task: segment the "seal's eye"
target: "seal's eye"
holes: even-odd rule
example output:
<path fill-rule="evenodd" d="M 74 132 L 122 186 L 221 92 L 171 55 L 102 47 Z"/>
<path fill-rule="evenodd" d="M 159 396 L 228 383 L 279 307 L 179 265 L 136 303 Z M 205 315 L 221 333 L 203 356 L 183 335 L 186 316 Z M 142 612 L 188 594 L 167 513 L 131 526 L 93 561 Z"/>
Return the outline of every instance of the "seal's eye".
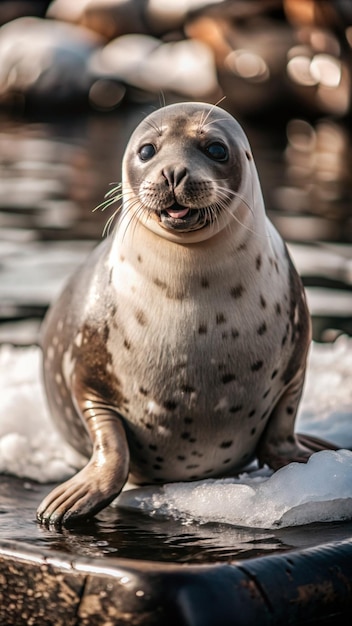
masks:
<path fill-rule="evenodd" d="M 144 144 L 139 150 L 139 156 L 142 161 L 147 161 L 149 160 L 155 155 L 156 151 L 155 147 L 151 144 Z"/>
<path fill-rule="evenodd" d="M 206 147 L 205 152 L 210 158 L 216 161 L 226 161 L 228 158 L 228 153 L 227 149 L 222 143 L 218 142 L 215 142 L 210 144 Z"/>

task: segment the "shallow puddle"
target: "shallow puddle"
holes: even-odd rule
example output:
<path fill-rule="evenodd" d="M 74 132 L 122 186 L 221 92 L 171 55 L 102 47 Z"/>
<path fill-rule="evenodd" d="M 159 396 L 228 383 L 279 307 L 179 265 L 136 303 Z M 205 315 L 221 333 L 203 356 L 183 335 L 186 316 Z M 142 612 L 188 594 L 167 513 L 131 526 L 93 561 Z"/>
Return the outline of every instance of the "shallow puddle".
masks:
<path fill-rule="evenodd" d="M 49 529 L 38 524 L 35 520 L 36 507 L 52 485 L 42 485 L 10 477 L 2 477 L 0 488 L 0 541 L 9 539 L 38 547 L 39 550 L 59 550 L 67 555 L 91 557 L 117 558 L 179 563 L 200 564 L 240 560 L 269 554 L 316 546 L 333 541 L 337 541 L 352 537 L 352 522 L 320 524 L 270 531 L 256 529 L 240 528 L 222 524 L 200 524 L 196 522 L 189 524 L 151 517 L 146 514 L 108 507 L 94 519 L 83 522 L 70 529 Z"/>

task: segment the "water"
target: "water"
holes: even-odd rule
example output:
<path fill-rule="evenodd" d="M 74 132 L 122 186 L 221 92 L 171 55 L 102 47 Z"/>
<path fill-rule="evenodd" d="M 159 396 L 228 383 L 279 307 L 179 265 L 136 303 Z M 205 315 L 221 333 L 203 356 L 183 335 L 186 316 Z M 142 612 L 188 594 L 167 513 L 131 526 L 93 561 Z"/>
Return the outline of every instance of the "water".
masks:
<path fill-rule="evenodd" d="M 110 184 L 119 182 L 122 154 L 131 131 L 143 116 L 151 110 L 150 104 L 122 110 L 114 115 L 54 120 L 17 120 L 0 117 L 0 340 L 20 345 L 37 341 L 39 324 L 46 309 L 70 273 L 100 238 L 107 215 L 91 210 L 100 203 Z M 288 126 L 283 121 L 274 126 L 244 123 L 252 144 L 270 216 L 283 234 L 302 255 L 303 278 L 314 296 L 313 322 L 316 339 L 332 338 L 341 332 L 352 332 L 351 314 L 352 306 L 352 256 L 351 179 L 344 163 L 350 163 L 348 131 L 344 125 L 326 121 L 315 123 L 293 120 Z M 316 545 L 351 536 L 352 523 L 330 523 L 276 531 L 237 528 L 218 524 L 189 525 L 130 512 L 108 508 L 95 519 L 68 530 L 52 530 L 39 526 L 34 519 L 37 505 L 50 488 L 8 477 L 0 477 L 0 539 L 13 539 L 75 555 L 114 557 L 188 563 L 228 561 Z M 334 255 L 335 263 L 324 266 L 320 260 L 328 254 Z M 322 254 L 313 260 L 312 251 Z"/>
<path fill-rule="evenodd" d="M 59 550 L 69 556 L 100 557 L 110 558 L 115 557 L 140 560 L 199 564 L 204 563 L 226 562 L 266 555 L 275 552 L 316 546 L 322 543 L 350 538 L 352 530 L 352 523 L 314 524 L 299 528 L 291 528 L 273 531 L 235 527 L 223 524 L 184 524 L 170 520 L 158 519 L 139 513 L 108 507 L 94 519 L 82 522 L 69 529 L 49 529 L 36 523 L 35 512 L 37 506 L 51 486 L 27 482 L 16 478 L 5 477 L 0 484 L 0 540 L 10 539 L 15 541 L 28 543 L 49 550 Z"/>

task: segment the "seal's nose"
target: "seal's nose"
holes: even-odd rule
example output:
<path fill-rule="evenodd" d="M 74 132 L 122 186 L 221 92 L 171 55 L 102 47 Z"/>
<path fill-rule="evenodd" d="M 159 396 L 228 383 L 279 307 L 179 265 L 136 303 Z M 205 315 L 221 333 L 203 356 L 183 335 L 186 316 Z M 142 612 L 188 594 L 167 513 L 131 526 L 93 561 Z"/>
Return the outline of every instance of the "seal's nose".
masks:
<path fill-rule="evenodd" d="M 162 173 L 167 182 L 170 189 L 175 189 L 180 183 L 187 174 L 187 168 L 183 166 L 170 166 L 163 168 Z"/>

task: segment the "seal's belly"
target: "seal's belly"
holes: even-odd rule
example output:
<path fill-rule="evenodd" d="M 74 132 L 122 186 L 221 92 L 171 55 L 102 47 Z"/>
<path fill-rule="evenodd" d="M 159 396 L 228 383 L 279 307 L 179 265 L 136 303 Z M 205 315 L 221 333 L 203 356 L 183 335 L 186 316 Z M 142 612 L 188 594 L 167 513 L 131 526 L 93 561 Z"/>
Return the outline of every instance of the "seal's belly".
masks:
<path fill-rule="evenodd" d="M 193 301 L 173 302 L 172 315 L 162 309 L 163 303 L 159 300 L 159 316 L 145 306 L 142 312 L 122 316 L 124 321 L 109 339 L 116 374 L 121 382 L 126 403 L 123 415 L 129 440 L 132 478 L 138 482 L 156 482 L 190 480 L 223 474 L 244 466 L 254 455 L 256 447 L 272 410 L 283 390 L 283 384 L 280 379 L 285 355 L 282 345 L 282 338 L 287 331 L 287 322 L 274 315 L 264 323 L 261 316 L 253 316 L 249 325 L 247 312 L 234 308 L 232 301 L 220 308 L 200 305 Z M 241 323 L 241 319 L 247 319 L 246 324 Z"/>

